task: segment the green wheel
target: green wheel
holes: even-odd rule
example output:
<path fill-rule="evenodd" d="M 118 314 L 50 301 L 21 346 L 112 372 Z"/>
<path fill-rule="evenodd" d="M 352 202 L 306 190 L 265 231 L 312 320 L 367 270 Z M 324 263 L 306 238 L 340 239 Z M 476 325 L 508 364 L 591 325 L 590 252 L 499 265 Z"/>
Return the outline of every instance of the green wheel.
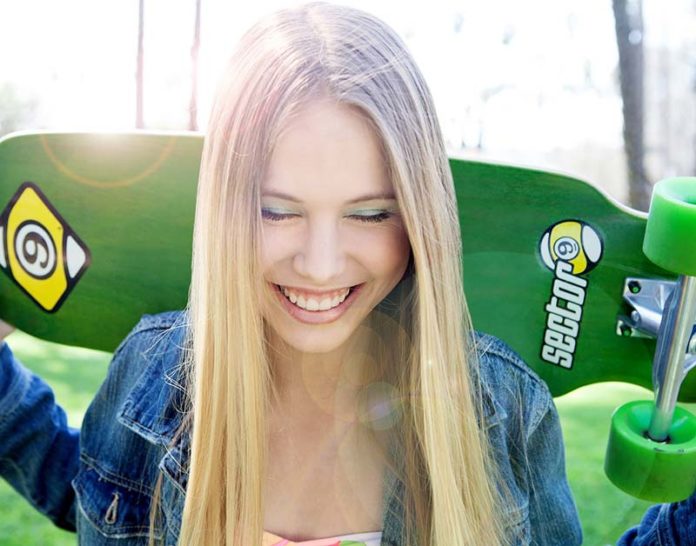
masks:
<path fill-rule="evenodd" d="M 654 407 L 653 401 L 634 401 L 623 405 L 614 412 L 605 461 L 605 472 L 614 485 L 635 497 L 655 502 L 675 502 L 689 497 L 696 489 L 696 416 L 677 406 L 669 433 L 669 442 L 659 443 L 647 438 L 647 432 Z"/>
<path fill-rule="evenodd" d="M 696 276 L 696 205 L 696 177 L 679 177 L 662 180 L 654 186 L 643 246 L 644 253 L 652 262 L 665 269 L 678 274 Z"/>

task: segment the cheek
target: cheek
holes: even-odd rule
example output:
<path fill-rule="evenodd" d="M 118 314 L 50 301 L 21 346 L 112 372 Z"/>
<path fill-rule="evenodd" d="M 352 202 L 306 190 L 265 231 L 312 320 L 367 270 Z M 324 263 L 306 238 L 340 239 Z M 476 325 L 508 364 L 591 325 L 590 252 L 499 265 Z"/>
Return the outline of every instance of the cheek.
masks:
<path fill-rule="evenodd" d="M 405 271 L 410 255 L 410 245 L 408 237 L 404 228 L 400 226 L 388 226 L 373 235 L 369 241 L 363 241 L 362 248 L 364 253 L 369 256 L 369 262 L 374 271 L 378 272 L 384 275 L 401 275 Z"/>
<path fill-rule="evenodd" d="M 399 233 L 394 242 L 394 246 L 395 252 L 394 259 L 398 261 L 401 274 L 404 272 L 408 264 L 411 252 L 410 242 L 407 234 L 405 228 L 401 228 Z"/>
<path fill-rule="evenodd" d="M 293 246 L 290 237 L 290 233 L 286 230 L 268 228 L 263 230 L 260 243 L 261 248 L 260 251 L 262 267 L 265 271 L 284 259 L 291 253 L 290 250 Z"/>

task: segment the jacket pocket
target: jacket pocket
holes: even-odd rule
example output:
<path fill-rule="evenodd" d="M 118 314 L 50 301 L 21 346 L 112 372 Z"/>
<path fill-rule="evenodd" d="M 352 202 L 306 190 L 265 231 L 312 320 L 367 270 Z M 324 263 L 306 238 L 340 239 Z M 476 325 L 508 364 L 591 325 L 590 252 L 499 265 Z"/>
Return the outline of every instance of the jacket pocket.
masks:
<path fill-rule="evenodd" d="M 77 476 L 72 483 L 76 496 L 78 511 L 78 534 L 83 530 L 90 536 L 95 532 L 107 539 L 131 539 L 142 536 L 142 544 L 146 544 L 150 531 L 149 524 L 151 495 L 136 487 L 127 485 L 126 481 L 113 476 L 107 476 L 95 467 L 83 462 Z M 161 539 L 161 529 L 156 529 L 155 539 Z M 103 539 L 100 543 L 111 543 Z M 132 541 L 139 544 L 141 541 Z"/>

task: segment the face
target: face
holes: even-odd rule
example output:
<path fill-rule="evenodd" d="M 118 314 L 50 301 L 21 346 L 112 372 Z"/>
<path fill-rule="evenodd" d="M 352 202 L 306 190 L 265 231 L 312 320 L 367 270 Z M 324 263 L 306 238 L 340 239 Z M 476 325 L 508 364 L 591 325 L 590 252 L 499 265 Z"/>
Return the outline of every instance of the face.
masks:
<path fill-rule="evenodd" d="M 274 335 L 296 350 L 305 353 L 327 353 L 340 348 L 357 333 L 360 325 L 375 307 L 401 280 L 408 264 L 410 248 L 391 182 L 387 175 L 377 136 L 357 110 L 329 101 L 318 101 L 307 106 L 285 126 L 273 152 L 261 190 L 263 232 L 262 239 L 262 265 L 267 288 L 263 304 L 263 314 Z"/>

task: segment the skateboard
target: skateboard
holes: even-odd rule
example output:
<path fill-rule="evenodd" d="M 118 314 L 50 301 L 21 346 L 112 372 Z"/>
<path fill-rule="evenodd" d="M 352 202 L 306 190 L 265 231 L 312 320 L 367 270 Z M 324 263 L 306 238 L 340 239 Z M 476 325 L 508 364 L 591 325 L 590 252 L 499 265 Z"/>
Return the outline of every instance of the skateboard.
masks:
<path fill-rule="evenodd" d="M 683 182 L 684 192 L 676 201 L 686 215 L 675 236 L 653 229 L 653 242 L 644 248 L 648 215 L 622 206 L 591 184 L 569 176 L 527 168 L 452 158 L 450 162 L 458 201 L 463 248 L 464 286 L 475 329 L 495 335 L 513 347 L 557 396 L 584 385 L 604 381 L 626 381 L 666 393 L 672 408 L 662 416 L 670 423 L 676 400 L 696 402 L 696 374 L 686 374 L 696 362 L 695 318 L 689 309 L 670 310 L 683 290 L 683 279 L 696 274 L 696 253 L 688 235 L 696 233 L 694 180 Z M 202 147 L 202 136 L 188 133 L 89 134 L 85 133 L 18 133 L 0 141 L 0 266 L 7 278 L 0 285 L 0 317 L 33 335 L 59 343 L 112 351 L 143 314 L 183 308 L 188 297 L 196 184 Z M 677 340 L 687 346 L 676 372 L 653 357 L 670 351 L 664 332 L 677 316 L 688 322 Z M 642 449 L 628 442 L 610 460 L 623 460 Z M 665 490 L 649 486 L 633 494 L 665 498 Z M 661 217 L 658 227 L 676 223 L 672 209 Z M 651 409 L 640 417 L 630 412 L 623 421 L 650 419 Z M 696 459 L 687 457 L 691 466 L 681 470 L 696 475 Z M 693 478 L 677 496 L 696 488 Z M 668 374 L 677 387 L 664 388 Z M 696 299 L 687 292 L 686 302 Z"/>
<path fill-rule="evenodd" d="M 642 249 L 648 215 L 623 206 L 589 183 L 564 175 L 525 168 L 467 161 L 451 160 L 459 206 L 464 255 L 464 287 L 475 328 L 501 337 L 545 380 L 555 397 L 584 385 L 605 381 L 622 381 L 652 388 L 652 366 L 656 337 L 637 323 L 645 303 L 668 293 L 677 277 L 675 273 L 659 267 L 647 258 Z M 680 395 L 683 401 L 696 401 L 696 375 L 684 381 Z"/>

